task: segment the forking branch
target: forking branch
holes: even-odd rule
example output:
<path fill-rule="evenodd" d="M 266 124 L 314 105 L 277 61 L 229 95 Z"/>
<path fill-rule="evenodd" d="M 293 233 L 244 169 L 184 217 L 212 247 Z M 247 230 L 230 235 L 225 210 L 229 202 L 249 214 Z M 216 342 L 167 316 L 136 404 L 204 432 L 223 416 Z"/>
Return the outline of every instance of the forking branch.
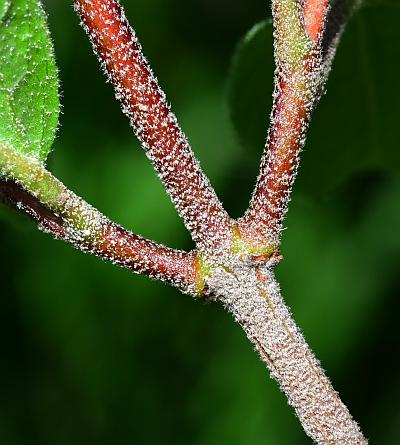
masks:
<path fill-rule="evenodd" d="M 201 169 L 146 60 L 133 30 L 127 21 L 122 8 L 117 0 L 75 0 L 74 4 L 104 69 L 109 77 L 124 111 L 196 244 L 196 250 L 188 253 L 166 248 L 131 233 L 112 222 L 64 186 L 36 159 L 16 151 L 7 143 L 0 141 L 0 197 L 35 220 L 42 229 L 79 248 L 137 272 L 171 283 L 185 292 L 221 302 L 234 317 L 255 347 L 292 405 L 306 433 L 318 444 L 359 445 L 367 443 L 358 426 L 334 389 L 292 318 L 290 311 L 284 302 L 274 275 L 274 267 L 279 258 L 280 235 L 312 111 L 321 93 L 344 24 L 339 22 L 346 17 L 355 1 L 339 0 L 331 4 L 328 0 L 272 0 L 276 70 L 271 124 L 258 178 L 249 209 L 238 222 L 231 220 Z M 338 6 L 346 4 L 345 13 L 332 25 L 329 21 L 339 18 L 333 14 Z"/>

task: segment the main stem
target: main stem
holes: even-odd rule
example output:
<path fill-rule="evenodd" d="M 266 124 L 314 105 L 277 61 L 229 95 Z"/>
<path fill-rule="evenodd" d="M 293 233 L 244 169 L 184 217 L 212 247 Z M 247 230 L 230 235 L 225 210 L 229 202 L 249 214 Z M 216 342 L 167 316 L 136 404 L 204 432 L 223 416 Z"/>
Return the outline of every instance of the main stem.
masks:
<path fill-rule="evenodd" d="M 228 268 L 222 268 L 214 273 L 207 283 L 211 293 L 223 304 L 241 326 L 271 372 L 271 376 L 275 379 L 293 407 L 305 431 L 319 445 L 359 445 L 367 443 L 358 426 L 334 389 L 294 321 L 282 297 L 271 266 L 265 265 L 246 265 L 242 262 Z"/>

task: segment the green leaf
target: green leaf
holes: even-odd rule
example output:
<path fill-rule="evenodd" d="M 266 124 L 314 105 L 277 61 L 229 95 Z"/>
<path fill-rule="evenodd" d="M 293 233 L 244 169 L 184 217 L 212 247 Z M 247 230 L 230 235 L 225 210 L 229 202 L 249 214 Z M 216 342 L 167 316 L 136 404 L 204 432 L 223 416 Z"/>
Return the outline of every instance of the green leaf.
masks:
<path fill-rule="evenodd" d="M 22 153 L 31 155 L 44 162 L 51 148 L 58 124 L 59 109 L 58 78 L 52 45 L 46 21 L 46 16 L 40 0 L 0 0 L 0 139 Z"/>
<path fill-rule="evenodd" d="M 257 24 L 250 30 L 239 44 L 231 67 L 228 88 L 228 98 L 231 116 L 241 142 L 248 147 L 254 147 L 258 150 L 262 149 L 267 135 L 268 119 L 272 101 L 274 62 L 273 53 L 273 29 L 271 20 L 267 20 Z"/>

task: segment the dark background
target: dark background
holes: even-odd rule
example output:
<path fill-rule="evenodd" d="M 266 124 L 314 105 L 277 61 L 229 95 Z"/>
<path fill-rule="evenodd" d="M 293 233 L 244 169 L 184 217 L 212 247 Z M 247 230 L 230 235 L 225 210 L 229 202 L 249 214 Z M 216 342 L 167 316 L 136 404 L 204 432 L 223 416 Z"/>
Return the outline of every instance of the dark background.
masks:
<path fill-rule="evenodd" d="M 196 301 L 168 287 L 83 254 L 39 232 L 26 218 L 0 207 L 0 444 L 140 444 L 241 445 L 310 443 L 285 400 L 240 329 L 220 307 Z M 352 20 L 339 49 L 327 90 L 315 114 L 286 224 L 282 249 L 285 259 L 276 270 L 287 301 L 311 345 L 346 403 L 373 444 L 392 444 L 400 442 L 398 331 L 400 255 L 400 167 L 399 125 L 400 9 L 367 7 Z M 190 0 L 124 0 L 125 8 L 156 74 L 213 185 L 233 216 L 240 216 L 245 209 L 254 183 L 262 147 L 239 138 L 230 118 L 228 80 L 232 56 L 239 40 L 254 24 L 270 14 L 266 1 Z M 140 234 L 173 247 L 192 249 L 191 241 L 113 97 L 69 1 L 46 0 L 61 80 L 63 111 L 59 133 L 48 167 L 69 187 L 114 220 Z M 266 129 L 270 103 L 261 98 L 254 108 L 262 106 Z M 270 47 L 263 62 L 272 67 Z M 248 79 L 253 92 L 262 87 Z M 251 119 L 251 109 L 244 109 L 244 118 Z M 271 90 L 272 77 L 264 80 Z"/>

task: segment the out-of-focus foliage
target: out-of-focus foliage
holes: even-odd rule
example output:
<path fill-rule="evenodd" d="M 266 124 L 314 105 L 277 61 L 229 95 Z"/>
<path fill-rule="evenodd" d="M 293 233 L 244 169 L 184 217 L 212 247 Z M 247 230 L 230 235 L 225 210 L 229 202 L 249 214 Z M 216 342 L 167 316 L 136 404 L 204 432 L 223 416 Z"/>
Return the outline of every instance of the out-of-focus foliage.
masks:
<path fill-rule="evenodd" d="M 230 72 L 228 88 L 228 94 L 229 106 L 232 120 L 241 142 L 253 150 L 257 150 L 264 145 L 266 138 L 266 110 L 271 107 L 273 89 L 274 69 L 273 29 L 272 20 L 264 20 L 252 27 L 239 44 L 233 60 Z"/>
<path fill-rule="evenodd" d="M 3 142 L 7 142 L 15 149 L 44 161 L 50 151 L 58 124 L 59 108 L 58 85 L 58 78 L 51 41 L 47 27 L 45 14 L 40 0 L 0 0 L 0 137 Z"/>
<path fill-rule="evenodd" d="M 309 444 L 299 424 L 238 326 L 217 305 L 206 305 L 181 295 L 175 290 L 86 256 L 40 232 L 21 216 L 0 207 L 1 284 L 0 301 L 0 442 L 13 445 L 113 443 L 218 445 Z M 397 348 L 399 337 L 396 327 L 399 311 L 400 205 L 399 153 L 396 130 L 400 89 L 396 88 L 400 59 L 398 55 L 398 9 L 373 9 L 361 11 L 350 23 L 338 51 L 326 92 L 314 115 L 286 225 L 282 248 L 285 259 L 276 271 L 294 315 L 346 403 L 372 441 L 383 445 L 398 443 L 400 423 Z M 231 124 L 227 96 L 227 81 L 231 57 L 239 39 L 268 13 L 265 1 L 249 2 L 158 0 L 125 0 L 125 7 L 150 61 L 202 163 L 230 212 L 237 217 L 245 209 L 257 170 L 263 144 L 243 146 Z M 113 219 L 143 235 L 179 248 L 192 248 L 189 238 L 118 107 L 69 2 L 46 0 L 63 88 L 64 111 L 61 132 L 48 165 L 67 185 Z M 266 128 L 271 98 L 264 98 L 264 116 Z M 272 90 L 272 78 L 265 78 L 266 85 Z"/>

